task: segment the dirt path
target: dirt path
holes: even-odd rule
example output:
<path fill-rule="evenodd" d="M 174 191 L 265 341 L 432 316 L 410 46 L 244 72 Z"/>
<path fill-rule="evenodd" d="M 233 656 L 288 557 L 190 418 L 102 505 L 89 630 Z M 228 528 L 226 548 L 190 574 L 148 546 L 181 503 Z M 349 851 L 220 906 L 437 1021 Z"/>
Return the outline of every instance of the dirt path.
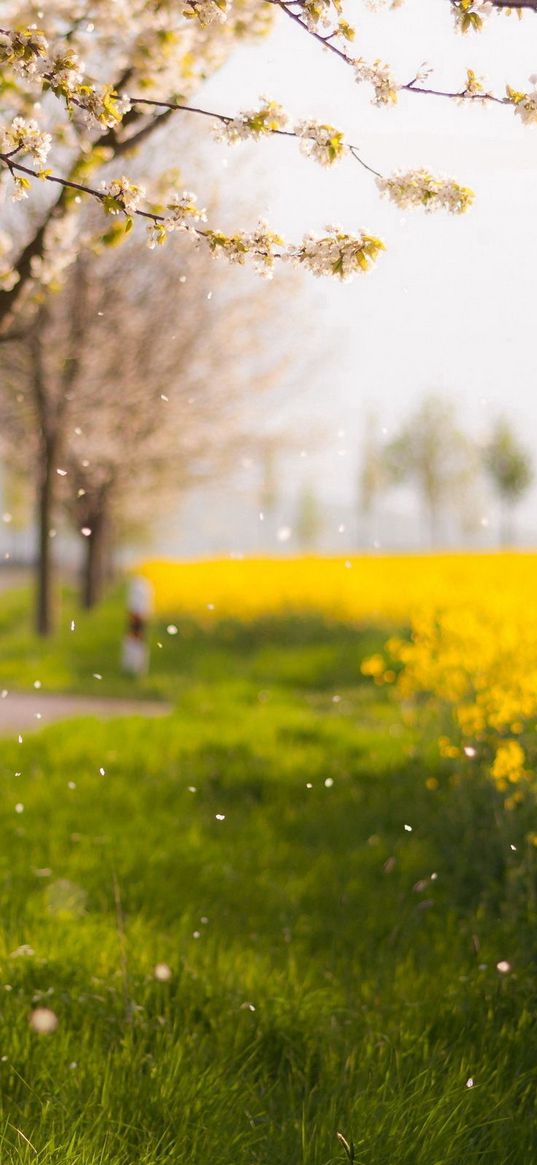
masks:
<path fill-rule="evenodd" d="M 5 735 L 35 729 L 56 721 L 81 716 L 105 718 L 137 715 L 147 717 L 166 716 L 171 710 L 170 705 L 154 701 L 131 700 L 114 698 L 110 699 L 58 694 L 49 694 L 38 691 L 29 694 L 8 691 L 7 696 L 0 692 L 0 734 Z"/>

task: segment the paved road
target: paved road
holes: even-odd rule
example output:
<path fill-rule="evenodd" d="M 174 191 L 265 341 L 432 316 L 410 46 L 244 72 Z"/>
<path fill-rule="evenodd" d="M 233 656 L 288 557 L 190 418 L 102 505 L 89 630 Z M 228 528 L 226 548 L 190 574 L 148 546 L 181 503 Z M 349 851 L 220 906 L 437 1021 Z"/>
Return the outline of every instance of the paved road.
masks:
<path fill-rule="evenodd" d="M 171 710 L 169 705 L 158 702 L 97 698 L 58 694 L 48 694 L 38 690 L 31 694 L 8 691 L 7 696 L 0 692 L 0 734 L 7 735 L 41 727 L 56 721 L 81 716 L 104 718 L 135 715 L 152 717 L 168 715 Z"/>

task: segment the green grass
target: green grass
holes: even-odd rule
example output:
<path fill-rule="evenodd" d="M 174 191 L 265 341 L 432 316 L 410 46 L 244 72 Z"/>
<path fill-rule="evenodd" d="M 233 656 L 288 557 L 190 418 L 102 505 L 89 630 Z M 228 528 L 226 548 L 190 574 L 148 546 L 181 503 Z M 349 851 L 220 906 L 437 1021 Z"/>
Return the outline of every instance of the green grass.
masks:
<path fill-rule="evenodd" d="M 452 762 L 439 762 L 431 740 L 409 724 L 392 696 L 359 680 L 359 659 L 380 634 L 296 621 L 251 628 L 227 625 L 205 634 L 188 624 L 155 655 L 155 670 L 142 689 L 172 698 L 176 710 L 165 719 L 78 720 L 3 743 L 1 755 L 0 1161 L 59 1165 L 325 1165 L 346 1160 L 336 1131 L 355 1141 L 355 1165 L 531 1165 L 537 1146 L 535 1115 L 537 996 L 534 967 L 537 951 L 534 850 L 524 845 L 529 810 L 505 820 L 485 779 L 454 783 Z M 9 682 L 88 690 L 92 670 L 99 670 L 115 694 L 125 690 L 116 665 L 121 603 L 117 597 L 91 620 L 81 621 L 76 652 L 66 632 L 40 655 L 34 641 L 3 615 Z M 28 1026 L 28 1014 L 38 1004 L 52 1007 L 60 1019 L 56 1033 L 39 1037 Z M 170 982 L 157 982 L 152 968 L 161 961 L 173 968 Z M 506 958 L 513 971 L 501 976 L 495 963 Z M 438 777 L 438 789 L 425 788 L 429 775 Z M 34 954 L 13 953 L 27 944 Z"/>
<path fill-rule="evenodd" d="M 31 592 L 26 588 L 0 595 L 1 674 L 3 686 L 30 691 L 36 679 L 48 690 L 110 696 L 176 699 L 193 680 L 209 682 L 225 678 L 257 684 L 275 683 L 314 689 L 354 684 L 361 679 L 356 667 L 357 649 L 363 656 L 379 648 L 385 637 L 381 630 L 326 623 L 321 617 L 304 619 L 290 617 L 283 620 L 271 618 L 248 625 L 235 620 L 217 622 L 210 631 L 177 614 L 151 623 L 149 638 L 151 654 L 150 674 L 143 679 L 124 676 L 120 670 L 121 644 L 126 625 L 126 595 L 120 586 L 94 614 L 78 610 L 75 593 L 66 588 L 60 594 L 56 613 L 57 633 L 49 639 L 40 639 L 32 630 Z M 177 627 L 177 634 L 168 634 L 167 626 Z"/>

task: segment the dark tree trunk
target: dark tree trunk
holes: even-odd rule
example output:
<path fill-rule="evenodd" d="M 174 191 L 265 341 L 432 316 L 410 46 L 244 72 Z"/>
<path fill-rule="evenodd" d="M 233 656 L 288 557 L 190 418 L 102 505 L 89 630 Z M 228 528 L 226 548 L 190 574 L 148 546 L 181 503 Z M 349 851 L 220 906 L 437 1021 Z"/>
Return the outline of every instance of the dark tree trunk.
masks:
<path fill-rule="evenodd" d="M 56 442 L 51 438 L 44 438 L 41 453 L 41 471 L 38 489 L 37 506 L 38 546 L 36 569 L 36 630 L 39 635 L 46 636 L 50 634 L 53 628 L 52 581 L 52 551 L 51 524 L 53 508 L 54 467 L 56 448 Z"/>
<path fill-rule="evenodd" d="M 91 532 L 84 540 L 85 544 L 85 557 L 83 565 L 81 596 L 81 605 L 86 609 L 92 609 L 101 598 L 106 576 L 108 562 L 107 545 L 107 525 L 104 510 L 93 516 L 88 522 L 88 526 Z"/>

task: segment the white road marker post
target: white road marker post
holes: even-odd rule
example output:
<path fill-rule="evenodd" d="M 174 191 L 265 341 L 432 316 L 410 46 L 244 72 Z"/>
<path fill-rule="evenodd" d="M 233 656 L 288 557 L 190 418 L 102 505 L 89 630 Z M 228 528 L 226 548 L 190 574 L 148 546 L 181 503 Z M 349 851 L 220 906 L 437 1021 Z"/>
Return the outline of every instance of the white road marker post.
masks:
<path fill-rule="evenodd" d="M 148 580 L 140 576 L 136 576 L 130 580 L 127 598 L 127 626 L 122 646 L 122 671 L 132 675 L 146 675 L 149 665 L 149 646 L 147 640 L 148 623 L 153 609 L 153 589 Z"/>

